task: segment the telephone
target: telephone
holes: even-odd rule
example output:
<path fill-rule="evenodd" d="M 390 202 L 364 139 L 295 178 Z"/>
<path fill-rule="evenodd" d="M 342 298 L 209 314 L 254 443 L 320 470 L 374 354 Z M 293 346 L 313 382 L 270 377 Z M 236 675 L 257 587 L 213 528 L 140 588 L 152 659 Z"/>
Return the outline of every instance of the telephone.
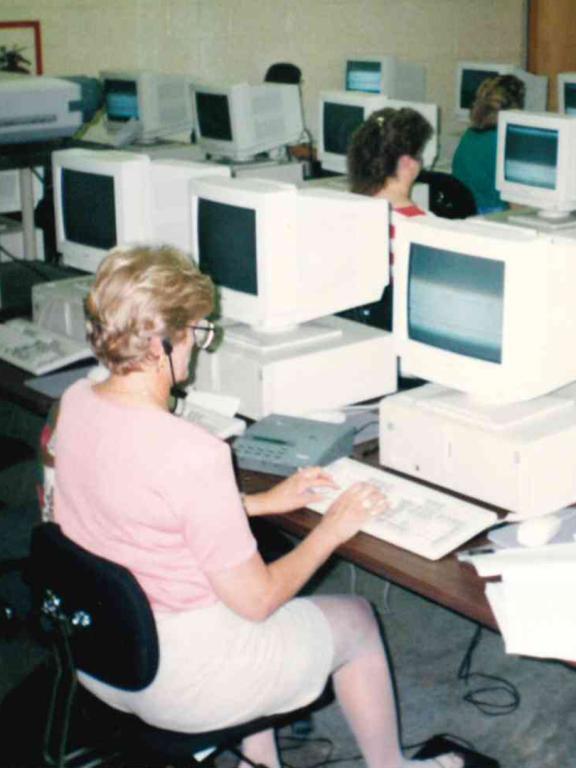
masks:
<path fill-rule="evenodd" d="M 286 415 L 271 414 L 252 425 L 239 437 L 234 441 L 233 448 L 239 468 L 287 476 L 304 466 L 328 464 L 340 457 L 349 455 L 352 451 L 355 432 L 354 427 L 346 424 L 337 424 Z"/>

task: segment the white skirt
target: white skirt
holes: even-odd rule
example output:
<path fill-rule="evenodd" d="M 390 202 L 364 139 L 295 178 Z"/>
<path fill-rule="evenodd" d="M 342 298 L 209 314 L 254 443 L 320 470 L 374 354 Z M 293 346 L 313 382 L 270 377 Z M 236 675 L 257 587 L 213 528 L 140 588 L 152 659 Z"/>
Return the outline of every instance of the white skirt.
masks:
<path fill-rule="evenodd" d="M 160 663 L 156 678 L 146 689 L 136 692 L 125 691 L 106 685 L 83 673 L 79 674 L 80 682 L 97 697 L 117 709 L 135 714 L 150 725 L 182 732 L 203 731 L 226 727 L 262 716 L 289 711 L 310 703 L 321 693 L 332 670 L 334 650 L 331 629 L 322 611 L 308 598 L 296 598 L 284 605 L 264 622 L 253 622 L 240 617 L 221 603 L 182 613 L 159 613 L 155 614 L 160 646 Z"/>

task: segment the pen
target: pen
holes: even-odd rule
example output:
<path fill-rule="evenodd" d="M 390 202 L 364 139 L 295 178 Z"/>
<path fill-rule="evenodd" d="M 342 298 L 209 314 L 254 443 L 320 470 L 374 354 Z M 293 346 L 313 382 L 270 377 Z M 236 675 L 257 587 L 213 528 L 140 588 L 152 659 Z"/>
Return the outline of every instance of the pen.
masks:
<path fill-rule="evenodd" d="M 494 554 L 496 551 L 494 547 L 487 545 L 471 548 L 457 553 L 457 559 L 465 561 L 469 559 L 474 556 L 479 555 Z"/>

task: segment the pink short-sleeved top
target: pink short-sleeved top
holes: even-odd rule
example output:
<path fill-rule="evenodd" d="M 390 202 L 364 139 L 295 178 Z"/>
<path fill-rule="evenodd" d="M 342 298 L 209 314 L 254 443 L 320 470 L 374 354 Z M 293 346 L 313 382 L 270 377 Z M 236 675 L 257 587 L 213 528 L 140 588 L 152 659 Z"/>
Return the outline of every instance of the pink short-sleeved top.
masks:
<path fill-rule="evenodd" d="M 229 446 L 199 427 L 160 410 L 124 406 L 104 398 L 92 389 L 91 381 L 83 380 L 73 385 L 63 396 L 58 420 L 56 443 L 55 518 L 66 535 L 88 550 L 127 567 L 139 581 L 155 610 L 177 612 L 218 602 L 206 575 L 241 564 L 254 554 L 256 546 L 235 482 Z"/>

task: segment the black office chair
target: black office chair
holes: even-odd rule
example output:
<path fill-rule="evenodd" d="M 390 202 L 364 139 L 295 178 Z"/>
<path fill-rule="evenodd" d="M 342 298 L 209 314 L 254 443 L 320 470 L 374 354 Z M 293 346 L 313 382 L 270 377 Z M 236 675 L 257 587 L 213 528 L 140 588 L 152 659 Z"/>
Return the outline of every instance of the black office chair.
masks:
<path fill-rule="evenodd" d="M 54 634 L 59 660 L 58 685 L 53 694 L 44 741 L 45 763 L 60 767 L 66 764 L 70 706 L 70 699 L 75 690 L 76 668 L 108 684 L 125 690 L 138 691 L 150 684 L 156 675 L 159 657 L 158 640 L 154 618 L 145 594 L 132 574 L 123 567 L 86 551 L 66 537 L 55 523 L 43 523 L 33 531 L 31 546 L 31 580 L 42 621 L 47 629 Z M 83 701 L 87 701 L 98 727 L 94 742 L 109 760 L 111 755 L 121 755 L 127 766 L 190 766 L 199 764 L 193 754 L 210 747 L 216 747 L 215 755 L 228 750 L 245 760 L 235 745 L 246 736 L 271 727 L 279 727 L 302 717 L 303 710 L 259 719 L 228 728 L 202 733 L 184 734 L 148 725 L 135 716 L 122 713 L 106 705 L 82 689 Z M 97 765 L 90 750 L 86 765 Z M 324 695 L 311 706 L 320 706 L 327 700 Z M 74 765 L 79 766 L 77 755 Z"/>
<path fill-rule="evenodd" d="M 431 212 L 440 217 L 451 219 L 460 219 L 475 215 L 478 212 L 473 194 L 465 184 L 451 174 L 435 171 L 422 170 L 419 175 L 417 181 L 429 184 L 429 208 Z"/>

